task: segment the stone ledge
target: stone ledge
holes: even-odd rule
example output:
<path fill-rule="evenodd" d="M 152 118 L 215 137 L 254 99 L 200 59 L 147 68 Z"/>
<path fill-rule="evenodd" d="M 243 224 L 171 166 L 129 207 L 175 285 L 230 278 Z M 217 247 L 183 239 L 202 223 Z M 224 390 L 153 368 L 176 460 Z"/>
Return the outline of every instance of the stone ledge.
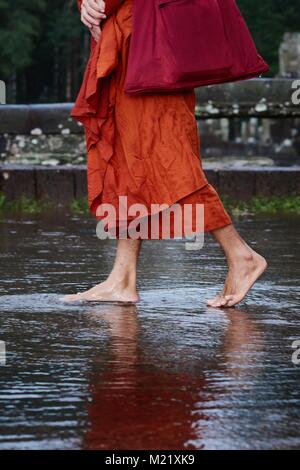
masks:
<path fill-rule="evenodd" d="M 291 88 L 295 81 L 294 79 L 278 78 L 255 79 L 205 87 L 196 89 L 197 104 L 196 107 L 196 115 L 198 119 L 203 119 L 212 118 L 216 119 L 226 117 L 248 118 L 253 117 L 277 118 L 300 117 L 300 106 L 292 103 L 292 95 L 296 89 Z"/>
<path fill-rule="evenodd" d="M 196 93 L 197 100 L 196 115 L 197 119 L 219 119 L 223 117 L 232 118 L 256 117 L 275 118 L 293 118 L 300 117 L 300 107 L 293 104 L 291 100 L 293 91 L 292 86 L 294 79 L 255 79 L 230 83 L 197 88 Z M 70 115 L 74 103 L 52 103 L 54 104 L 0 105 L 0 134 L 19 134 L 24 135 L 29 134 L 35 129 L 39 129 L 44 134 L 59 134 L 63 131 L 74 133 L 82 133 L 84 129 Z"/>
<path fill-rule="evenodd" d="M 49 200 L 58 205 L 67 205 L 70 201 L 86 196 L 87 188 L 86 165 L 53 167 L 37 166 L 0 165 L 0 191 L 4 193 L 8 200 L 16 200 L 23 195 L 32 199 Z M 238 169 L 205 170 L 209 182 L 218 190 L 220 196 L 226 196 L 243 201 L 247 201 L 254 196 L 285 196 L 291 194 L 300 194 L 300 166 L 287 168 L 283 167 L 267 167 L 261 168 L 245 167 Z"/>
<path fill-rule="evenodd" d="M 82 133 L 83 129 L 81 125 L 76 122 L 70 115 L 73 104 L 71 103 L 54 103 L 52 104 L 6 105 L 0 105 L 0 113 L 1 117 L 0 124 L 0 134 L 16 134 L 27 135 L 36 129 L 45 134 L 60 134 L 65 131 L 72 133 Z"/>

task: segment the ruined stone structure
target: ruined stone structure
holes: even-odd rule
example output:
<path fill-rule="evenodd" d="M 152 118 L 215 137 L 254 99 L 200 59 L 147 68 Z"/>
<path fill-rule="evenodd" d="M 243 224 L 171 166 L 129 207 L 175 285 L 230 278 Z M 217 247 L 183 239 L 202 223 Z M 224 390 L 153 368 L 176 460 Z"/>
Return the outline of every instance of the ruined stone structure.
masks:
<path fill-rule="evenodd" d="M 294 79 L 256 79 L 252 80 L 197 89 L 197 101 L 196 114 L 200 130 L 202 155 L 206 168 L 238 167 L 246 165 L 289 166 L 300 163 L 300 105 L 294 104 L 292 100 Z M 0 163 L 21 164 L 39 164 L 55 166 L 66 164 L 84 164 L 86 157 L 85 145 L 82 127 L 70 117 L 71 104 L 50 104 L 45 105 L 1 105 L 0 136 Z"/>
<path fill-rule="evenodd" d="M 282 44 L 279 49 L 279 69 L 280 67 L 279 75 L 280 77 L 289 78 L 300 78 L 300 33 L 285 33 Z"/>

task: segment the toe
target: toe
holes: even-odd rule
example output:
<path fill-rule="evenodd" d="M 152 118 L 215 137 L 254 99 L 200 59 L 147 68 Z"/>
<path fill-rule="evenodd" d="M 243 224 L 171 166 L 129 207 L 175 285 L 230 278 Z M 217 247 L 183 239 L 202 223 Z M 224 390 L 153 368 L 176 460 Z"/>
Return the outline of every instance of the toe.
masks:
<path fill-rule="evenodd" d="M 220 307 L 226 307 L 228 302 L 228 300 L 224 297 L 223 296 L 220 300 Z"/>
<path fill-rule="evenodd" d="M 226 297 L 225 295 L 226 303 L 226 307 L 232 307 L 238 303 L 238 298 L 237 300 L 236 296 L 231 295 L 227 295 Z"/>
<path fill-rule="evenodd" d="M 219 299 L 215 305 L 215 307 L 219 308 L 223 308 L 226 307 L 227 303 L 227 300 L 223 298 Z"/>
<path fill-rule="evenodd" d="M 213 303 L 212 304 L 213 307 L 218 308 L 222 306 L 222 297 L 218 296 L 219 297 L 215 298 Z"/>
<path fill-rule="evenodd" d="M 63 301 L 73 301 L 80 300 L 80 295 L 79 293 L 77 294 L 73 294 L 67 295 L 60 299 Z"/>
<path fill-rule="evenodd" d="M 219 291 L 221 292 L 217 293 L 215 297 L 210 299 L 207 299 L 207 305 L 214 307 L 216 307 L 216 304 L 218 304 L 221 298 L 222 299 L 224 297 L 224 293 L 223 291 Z"/>
<path fill-rule="evenodd" d="M 211 307 L 217 307 L 219 302 L 219 296 L 216 297 L 212 299 L 209 299 L 209 301 L 207 301 L 207 304 Z"/>

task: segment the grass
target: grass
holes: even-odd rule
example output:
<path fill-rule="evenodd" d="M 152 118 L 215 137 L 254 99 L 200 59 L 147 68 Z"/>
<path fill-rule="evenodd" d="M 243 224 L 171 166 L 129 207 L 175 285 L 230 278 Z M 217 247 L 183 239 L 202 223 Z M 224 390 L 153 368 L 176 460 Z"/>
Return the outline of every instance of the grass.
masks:
<path fill-rule="evenodd" d="M 72 213 L 80 215 L 83 214 L 87 214 L 89 213 L 89 209 L 87 199 L 86 197 L 78 199 L 72 201 L 70 205 L 70 209 Z"/>
<path fill-rule="evenodd" d="M 234 200 L 226 196 L 222 198 L 224 205 L 227 210 L 231 212 L 233 216 L 258 215 L 293 215 L 300 216 L 300 196 L 295 194 L 287 196 L 266 198 L 267 197 L 254 197 L 247 202 Z M 42 200 L 36 200 L 23 196 L 19 199 L 15 201 L 8 201 L 4 194 L 0 193 L 0 216 L 15 214 L 33 215 L 53 210 L 56 207 L 51 202 Z M 71 202 L 68 209 L 74 214 L 80 215 L 89 214 L 88 202 L 86 198 L 81 198 Z"/>
<path fill-rule="evenodd" d="M 226 197 L 223 198 L 224 206 L 234 215 L 240 216 L 252 214 L 250 215 L 300 215 L 300 196 L 294 194 L 286 196 L 274 196 L 269 198 L 265 197 L 259 197 L 257 196 L 252 198 L 248 201 L 239 201 Z"/>
<path fill-rule="evenodd" d="M 3 193 L 0 193 L 0 215 L 11 214 L 17 214 L 32 215 L 41 213 L 52 209 L 53 205 L 49 201 L 32 199 L 24 196 L 14 201 L 8 201 L 6 197 Z"/>

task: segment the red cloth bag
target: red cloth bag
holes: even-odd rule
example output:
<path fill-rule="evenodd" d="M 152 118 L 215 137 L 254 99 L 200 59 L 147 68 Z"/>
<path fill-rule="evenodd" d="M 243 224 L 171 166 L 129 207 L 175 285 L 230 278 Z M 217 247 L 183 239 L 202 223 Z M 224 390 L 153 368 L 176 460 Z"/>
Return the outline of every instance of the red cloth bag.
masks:
<path fill-rule="evenodd" d="M 245 79 L 256 77 L 269 70 L 268 65 L 258 53 L 248 28 L 234 0 L 133 0 L 133 26 L 124 91 L 130 94 L 154 91 L 169 91 L 192 88 L 208 85 Z"/>

